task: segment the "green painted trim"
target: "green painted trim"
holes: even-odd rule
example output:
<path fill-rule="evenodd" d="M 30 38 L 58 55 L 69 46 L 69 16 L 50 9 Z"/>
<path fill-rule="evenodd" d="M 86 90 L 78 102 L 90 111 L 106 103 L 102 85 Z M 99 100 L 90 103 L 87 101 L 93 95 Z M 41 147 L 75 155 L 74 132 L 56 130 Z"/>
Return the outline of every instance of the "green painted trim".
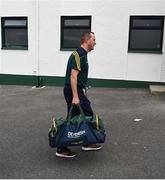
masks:
<path fill-rule="evenodd" d="M 64 84 L 64 77 L 60 77 L 46 76 L 40 76 L 40 85 L 43 86 L 63 86 Z"/>
<path fill-rule="evenodd" d="M 102 79 L 95 79 L 91 78 L 90 80 L 89 78 L 89 84 L 94 87 L 101 87 L 116 88 L 149 88 L 149 85 L 165 85 L 165 83 L 159 82 L 154 82 L 138 81 L 134 81 L 122 80 L 118 80 Z"/>
<path fill-rule="evenodd" d="M 38 81 L 37 82 L 38 78 L 36 76 L 22 75 L 16 75 L 4 74 L 0 74 L 0 84 L 7 85 L 34 85 L 34 86 L 36 85 Z"/>
<path fill-rule="evenodd" d="M 4 74 L 0 74 L 0 84 L 11 85 L 26 85 L 39 87 L 44 86 L 63 86 L 64 84 L 64 77 L 50 76 L 39 76 L 21 75 L 14 75 Z M 134 81 L 120 80 L 102 79 L 89 78 L 89 82 L 88 84 L 93 87 L 98 87 L 117 88 L 149 88 L 149 85 L 165 85 L 165 82 L 157 82 L 139 81 Z"/>

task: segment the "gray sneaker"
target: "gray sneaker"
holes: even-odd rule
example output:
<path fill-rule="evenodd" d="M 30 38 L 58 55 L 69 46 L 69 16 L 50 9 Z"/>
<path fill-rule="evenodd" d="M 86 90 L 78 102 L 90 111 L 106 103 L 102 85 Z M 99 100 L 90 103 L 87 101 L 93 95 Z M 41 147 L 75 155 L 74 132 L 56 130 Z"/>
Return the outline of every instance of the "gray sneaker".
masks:
<path fill-rule="evenodd" d="M 84 146 L 82 146 L 82 150 L 85 151 L 96 151 L 102 149 L 102 146 L 101 145 L 93 144 L 92 145 Z"/>

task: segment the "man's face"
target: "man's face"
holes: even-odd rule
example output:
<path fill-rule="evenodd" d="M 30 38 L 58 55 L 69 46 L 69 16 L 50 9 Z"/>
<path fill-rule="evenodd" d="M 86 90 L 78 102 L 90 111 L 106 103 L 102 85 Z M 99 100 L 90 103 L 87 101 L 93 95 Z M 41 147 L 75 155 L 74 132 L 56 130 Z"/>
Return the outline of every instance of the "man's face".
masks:
<path fill-rule="evenodd" d="M 90 35 L 91 35 L 91 38 L 87 40 L 88 48 L 89 51 L 93 50 L 95 45 L 96 45 L 96 41 L 95 36 L 92 32 Z"/>

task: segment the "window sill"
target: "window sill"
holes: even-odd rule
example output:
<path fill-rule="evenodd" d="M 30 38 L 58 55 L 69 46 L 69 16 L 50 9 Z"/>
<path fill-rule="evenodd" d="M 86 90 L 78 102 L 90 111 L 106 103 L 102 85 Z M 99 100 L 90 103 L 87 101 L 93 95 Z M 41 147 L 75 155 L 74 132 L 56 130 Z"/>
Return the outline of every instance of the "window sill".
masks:
<path fill-rule="evenodd" d="M 74 51 L 78 48 L 60 48 L 60 51 Z"/>
<path fill-rule="evenodd" d="M 126 52 L 131 53 L 141 53 L 148 54 L 146 53 L 153 54 L 163 54 L 163 52 L 161 51 L 145 50 L 129 50 Z"/>
<path fill-rule="evenodd" d="M 28 47 L 3 47 L 0 49 L 5 50 L 28 50 Z"/>

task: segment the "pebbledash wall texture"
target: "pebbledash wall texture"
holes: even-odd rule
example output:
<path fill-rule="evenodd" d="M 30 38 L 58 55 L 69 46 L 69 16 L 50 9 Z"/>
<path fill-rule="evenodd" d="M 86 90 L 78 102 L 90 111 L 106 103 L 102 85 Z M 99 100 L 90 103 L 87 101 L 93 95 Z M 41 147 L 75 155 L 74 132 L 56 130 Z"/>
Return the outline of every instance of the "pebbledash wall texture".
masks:
<path fill-rule="evenodd" d="M 75 0 L 0 0 L 1 35 L 0 38 L 0 84 L 32 85 L 35 86 L 52 85 L 63 86 L 66 67 L 68 58 L 72 52 L 74 48 L 63 48 L 60 44 L 64 35 L 62 30 L 61 17 L 90 17 L 91 20 L 90 25 L 91 31 L 94 31 L 96 36 L 96 43 L 95 50 L 88 54 L 89 68 L 89 85 L 100 87 L 147 87 L 151 84 L 165 84 L 165 68 L 164 23 L 159 30 L 159 17 L 164 19 L 165 11 L 165 0 Z M 145 36 L 152 37 L 155 36 L 149 51 L 146 51 L 145 46 L 149 46 L 144 39 L 144 44 L 138 44 L 138 36 Z M 16 46 L 20 43 L 25 43 L 27 48 L 13 48 L 10 44 L 15 43 L 16 40 Z M 130 17 L 140 18 L 139 25 L 136 20 L 132 24 L 132 28 L 138 28 L 130 30 L 131 26 Z M 130 41 L 137 47 L 136 51 L 130 51 L 129 46 Z M 27 40 L 14 39 L 20 37 L 22 32 L 27 34 Z M 18 25 L 20 29 L 26 28 L 26 31 L 18 30 L 12 32 Z M 138 50 L 138 45 L 144 49 Z M 146 35 L 147 28 L 151 28 Z M 73 26 L 74 21 L 69 21 Z M 24 20 L 19 21 L 22 16 Z M 148 23 L 145 28 L 146 19 Z M 74 35 L 74 32 L 67 32 Z M 153 19 L 158 16 L 158 20 Z M 158 44 L 154 48 L 154 43 Z M 153 51 L 157 48 L 159 51 Z M 82 23 L 77 29 L 81 27 Z M 162 49 L 160 47 L 162 42 Z M 15 22 L 12 18 L 15 18 Z M 26 35 L 24 34 L 22 38 Z"/>

